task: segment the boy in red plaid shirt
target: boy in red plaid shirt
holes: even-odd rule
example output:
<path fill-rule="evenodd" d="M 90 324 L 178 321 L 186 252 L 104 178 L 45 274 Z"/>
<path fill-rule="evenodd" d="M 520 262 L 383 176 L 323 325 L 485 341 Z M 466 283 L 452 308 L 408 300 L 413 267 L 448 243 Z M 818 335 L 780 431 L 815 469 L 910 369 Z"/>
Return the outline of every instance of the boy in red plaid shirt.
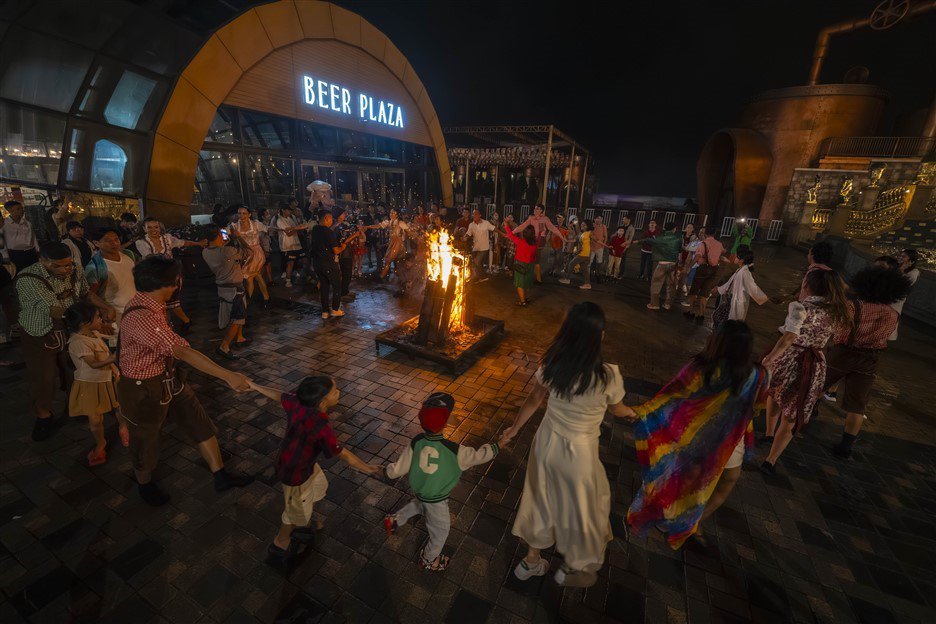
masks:
<path fill-rule="evenodd" d="M 301 544 L 311 541 L 314 531 L 322 527 L 319 521 L 313 529 L 311 523 L 314 503 L 324 498 L 328 483 L 317 461 L 321 455 L 327 458 L 339 457 L 355 469 L 366 474 L 373 474 L 380 471 L 380 467 L 368 465 L 347 449 L 340 447 L 326 413 L 339 402 L 340 392 L 334 380 L 326 375 L 304 378 L 293 395 L 251 383 L 251 388 L 280 403 L 288 416 L 287 429 L 275 460 L 275 473 L 283 485 L 285 509 L 282 515 L 280 529 L 269 548 L 269 563 L 281 567 L 288 566 Z"/>

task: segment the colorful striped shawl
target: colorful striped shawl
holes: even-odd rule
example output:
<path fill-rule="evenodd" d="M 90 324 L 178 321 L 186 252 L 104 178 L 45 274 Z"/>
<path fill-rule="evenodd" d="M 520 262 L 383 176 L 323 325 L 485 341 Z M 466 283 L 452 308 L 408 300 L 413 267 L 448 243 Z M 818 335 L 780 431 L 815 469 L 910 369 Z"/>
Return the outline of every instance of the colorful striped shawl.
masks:
<path fill-rule="evenodd" d="M 751 452 L 753 441 L 752 417 L 764 407 L 768 374 L 760 367 L 755 367 L 736 395 L 731 395 L 730 380 L 716 371 L 709 386 L 705 385 L 702 372 L 691 362 L 652 399 L 635 409 L 639 418 L 635 425 L 635 438 L 638 461 L 641 465 L 643 482 L 628 512 L 628 522 L 638 533 L 654 526 L 664 530 L 672 548 L 677 548 L 696 531 L 703 511 L 732 452 L 743 436 L 747 455 Z"/>

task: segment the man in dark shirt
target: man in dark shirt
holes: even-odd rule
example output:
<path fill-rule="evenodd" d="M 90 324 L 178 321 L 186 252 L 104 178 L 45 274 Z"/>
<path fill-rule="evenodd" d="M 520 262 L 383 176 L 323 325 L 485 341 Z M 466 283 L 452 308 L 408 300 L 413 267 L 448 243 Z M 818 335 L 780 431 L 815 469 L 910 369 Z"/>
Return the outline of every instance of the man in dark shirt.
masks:
<path fill-rule="evenodd" d="M 346 222 L 347 213 L 343 208 L 337 207 L 332 209 L 333 221 L 333 228 L 336 234 L 338 244 L 344 248 L 339 255 L 339 266 L 341 273 L 341 281 L 340 288 L 341 300 L 347 302 L 351 301 L 356 297 L 350 291 L 350 285 L 353 269 L 353 251 L 350 242 L 358 237 L 363 235 L 363 231 L 353 225 Z"/>
<path fill-rule="evenodd" d="M 318 223 L 311 231 L 311 254 L 313 265 L 320 282 L 320 299 L 322 306 L 322 318 L 341 317 L 345 313 L 340 309 L 341 299 L 341 269 L 338 261 L 339 256 L 346 246 L 338 242 L 337 233 L 332 229 L 333 221 L 332 213 L 326 209 L 319 212 Z"/>

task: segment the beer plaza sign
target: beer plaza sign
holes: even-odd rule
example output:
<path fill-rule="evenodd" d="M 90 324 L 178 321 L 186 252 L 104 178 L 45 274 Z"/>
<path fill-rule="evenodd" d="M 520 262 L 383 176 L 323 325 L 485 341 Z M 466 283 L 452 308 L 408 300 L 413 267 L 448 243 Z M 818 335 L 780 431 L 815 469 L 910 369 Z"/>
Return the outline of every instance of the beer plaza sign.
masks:
<path fill-rule="evenodd" d="M 350 89 L 303 74 L 303 87 L 305 104 L 347 115 L 355 115 L 363 120 L 399 128 L 404 128 L 402 108 L 389 101 L 375 99 L 371 96 L 364 93 L 353 93 Z"/>

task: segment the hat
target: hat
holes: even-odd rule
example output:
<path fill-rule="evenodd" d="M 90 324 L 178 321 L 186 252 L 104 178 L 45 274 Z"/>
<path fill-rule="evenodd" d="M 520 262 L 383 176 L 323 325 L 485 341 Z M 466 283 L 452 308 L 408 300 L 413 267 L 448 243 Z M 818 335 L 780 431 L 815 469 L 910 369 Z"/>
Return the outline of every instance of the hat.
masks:
<path fill-rule="evenodd" d="M 424 401 L 419 413 L 420 423 L 424 430 L 434 433 L 438 433 L 443 430 L 455 405 L 455 400 L 451 395 L 443 392 L 434 392 Z"/>

